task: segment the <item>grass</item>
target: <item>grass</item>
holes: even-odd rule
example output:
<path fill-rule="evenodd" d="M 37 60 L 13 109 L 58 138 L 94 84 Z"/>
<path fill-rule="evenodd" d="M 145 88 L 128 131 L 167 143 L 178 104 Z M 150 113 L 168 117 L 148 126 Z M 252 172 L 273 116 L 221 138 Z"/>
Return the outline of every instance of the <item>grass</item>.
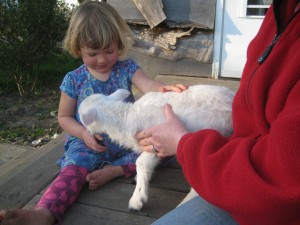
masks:
<path fill-rule="evenodd" d="M 20 127 L 12 127 L 5 130 L 0 130 L 0 136 L 2 140 L 12 141 L 18 139 L 18 138 L 26 136 L 27 139 L 35 139 L 42 136 L 46 135 L 48 133 L 42 128 L 35 128 L 29 129 L 26 127 L 18 126 Z"/>
<path fill-rule="evenodd" d="M 72 58 L 69 54 L 62 52 L 54 52 L 48 56 L 39 66 L 38 73 L 38 78 L 36 86 L 36 90 L 35 94 L 40 91 L 42 91 L 46 88 L 48 89 L 52 89 L 56 86 L 58 88 L 63 78 L 66 73 L 73 70 L 78 67 L 82 64 L 81 60 Z M 12 92 L 17 92 L 17 88 L 15 83 L 6 74 L 3 68 L 0 67 L 0 96 Z"/>

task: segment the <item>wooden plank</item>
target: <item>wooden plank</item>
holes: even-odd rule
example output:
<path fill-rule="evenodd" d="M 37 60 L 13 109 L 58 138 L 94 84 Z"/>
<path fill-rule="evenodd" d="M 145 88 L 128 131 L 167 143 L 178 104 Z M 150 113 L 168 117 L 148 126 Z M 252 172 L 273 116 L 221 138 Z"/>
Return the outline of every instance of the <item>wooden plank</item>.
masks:
<path fill-rule="evenodd" d="M 89 205 L 96 207 L 119 211 L 124 212 L 128 212 L 128 203 L 134 191 L 135 185 L 125 184 L 113 181 L 98 189 L 91 192 L 86 186 L 82 191 L 78 199 L 77 198 L 77 203 Z M 178 205 L 186 195 L 186 193 L 172 191 L 153 188 L 149 188 L 149 197 L 148 201 L 144 206 L 141 212 L 137 212 L 133 214 L 135 214 L 157 218 L 163 215 Z"/>
<path fill-rule="evenodd" d="M 183 29 L 178 29 L 160 28 L 158 32 L 153 32 L 149 28 L 131 27 L 134 32 L 136 41 L 131 50 L 147 55 L 152 56 L 164 59 L 171 61 L 176 61 L 176 63 L 180 60 L 185 59 L 189 59 L 201 63 L 211 64 L 213 59 L 213 31 L 208 31 L 204 32 L 204 31 L 193 29 L 186 31 Z M 187 71 L 187 65 L 183 68 Z"/>
<path fill-rule="evenodd" d="M 115 225 L 120 224 L 124 225 L 141 224 L 150 224 L 156 219 L 141 215 L 135 214 L 124 211 L 121 212 L 113 209 L 109 209 L 95 206 L 87 205 L 76 202 L 76 203 L 69 208 L 65 215 L 63 219 L 63 225 L 84 225 L 89 224 L 87 225 L 110 224 Z M 23 209 L 33 209 L 36 205 L 41 197 L 41 195 L 36 195 Z M 93 200 L 96 201 L 97 199 Z"/>
<path fill-rule="evenodd" d="M 102 221 L 111 221 L 115 223 L 107 223 L 109 224 L 144 224 L 149 224 L 164 214 L 176 207 L 182 200 L 186 196 L 185 193 L 179 193 L 166 191 L 150 188 L 150 199 L 145 205 L 141 212 L 129 212 L 127 207 L 128 201 L 132 193 L 124 193 L 120 195 L 120 190 L 126 192 L 127 188 L 121 186 L 131 186 L 128 184 L 111 184 L 108 188 L 114 187 L 109 193 L 102 188 L 95 191 L 89 191 L 86 186 L 84 190 L 80 195 L 80 198 L 74 203 L 66 213 L 63 219 L 63 225 L 83 225 L 87 224 L 91 225 L 96 224 L 107 224 Z M 33 209 L 41 197 L 41 195 L 36 195 L 29 203 L 25 205 L 24 209 Z M 133 190 L 132 186 L 127 189 Z M 125 220 L 123 222 L 120 218 Z M 172 196 L 170 198 L 170 192 Z M 86 205 L 86 208 L 82 207 Z M 103 192 L 105 193 L 98 193 Z"/>
<path fill-rule="evenodd" d="M 120 0 L 107 0 L 107 3 L 111 5 L 117 10 L 120 15 L 126 22 L 131 23 L 135 23 L 145 25 L 147 25 L 147 23 L 144 17 L 141 13 L 137 8 L 132 0 L 122 0 L 122 4 L 120 4 Z"/>
<path fill-rule="evenodd" d="M 34 198 L 29 201 L 23 208 L 24 209 L 34 209 L 37 204 L 41 198 L 42 196 L 43 195 L 39 194 L 35 196 L 34 197 Z"/>
<path fill-rule="evenodd" d="M 59 168 L 55 163 L 59 157 L 63 154 L 63 149 L 65 134 L 63 133 L 57 138 L 51 141 L 40 149 L 24 159 L 22 162 L 8 172 L 4 174 L 0 177 L 0 208 L 21 208 L 28 202 L 47 185 L 51 182 L 58 172 Z"/>
<path fill-rule="evenodd" d="M 181 169 L 176 168 L 176 165 L 171 164 L 170 167 L 161 167 L 159 168 L 154 172 L 152 180 L 150 182 L 150 187 L 152 188 L 168 190 L 175 191 L 185 194 L 189 192 L 190 191 L 190 187 L 188 183 L 186 181 L 184 177 L 183 173 Z M 128 178 L 121 177 L 117 178 L 113 181 L 111 182 L 116 182 L 130 185 L 131 188 L 135 188 L 135 176 Z M 28 204 L 23 207 L 28 209 L 34 207 L 38 201 L 40 197 L 36 197 L 41 196 L 45 191 L 48 188 L 44 188 L 40 193 L 40 194 L 34 197 Z M 133 189 L 131 194 L 129 192 L 129 196 L 133 193 Z M 85 187 L 87 192 L 89 192 L 86 187 Z M 128 197 L 127 195 L 126 198 Z M 126 201 L 128 200 L 127 198 Z"/>
<path fill-rule="evenodd" d="M 179 0 L 162 0 L 163 7 L 163 11 L 166 17 L 166 21 L 168 25 L 172 26 L 187 27 L 196 27 L 209 29 L 213 30 L 214 28 L 216 0 L 209 1 L 205 0 L 191 0 L 187 1 Z M 118 12 L 124 20 L 130 23 L 147 24 L 147 22 L 145 18 L 135 5 L 132 0 L 122 0 L 122 4 L 120 4 L 120 0 L 107 0 L 107 3 L 113 6 Z M 150 11 L 144 13 L 152 14 L 152 8 Z M 149 1 L 145 0 L 142 2 L 147 2 Z"/>
<path fill-rule="evenodd" d="M 171 61 L 166 59 L 155 57 L 141 53 L 137 51 L 130 51 L 129 57 L 133 59 L 140 65 L 141 65 L 144 72 L 151 77 L 154 77 L 159 74 L 179 75 L 184 76 L 187 82 L 190 78 L 187 76 L 207 77 L 211 77 L 212 71 L 212 64 L 203 63 L 196 61 L 192 59 L 183 59 L 176 61 Z"/>
<path fill-rule="evenodd" d="M 175 158 L 170 160 L 173 160 L 168 162 L 163 162 L 160 167 L 156 168 L 154 172 L 152 178 L 150 182 L 150 187 L 152 187 L 162 189 L 175 191 L 188 193 L 190 190 L 190 186 L 187 182 L 181 169 L 178 163 L 174 160 L 176 160 Z M 122 177 L 115 179 L 115 181 L 123 183 L 131 184 L 135 185 L 135 176 L 128 178 Z"/>
<path fill-rule="evenodd" d="M 144 206 L 141 212 L 142 213 L 147 213 L 148 216 L 158 218 L 162 216 L 177 207 L 180 203 L 185 197 L 186 193 L 179 192 L 166 190 L 158 189 L 154 188 L 150 188 L 149 191 L 149 199 L 147 203 Z"/>
<path fill-rule="evenodd" d="M 134 190 L 133 178 L 129 179 L 118 179 L 109 183 L 94 191 L 88 190 L 88 186 L 86 185 L 74 205 L 67 211 L 66 220 L 63 224 L 73 224 L 74 220 L 76 224 L 83 224 L 80 218 L 77 222 L 77 217 L 84 218 L 87 224 L 96 224 L 106 218 L 99 214 L 100 211 L 109 210 L 107 215 L 113 218 L 118 217 L 118 212 L 128 213 L 128 202 Z M 136 216 L 144 222 L 139 224 L 148 224 L 147 221 L 152 222 L 154 218 L 158 218 L 174 208 L 183 200 L 190 187 L 185 187 L 183 191 L 171 191 L 166 189 L 182 189 L 180 183 L 185 182 L 182 175 L 177 176 L 181 170 L 177 168 L 168 168 L 162 167 L 154 174 L 149 191 L 149 200 L 145 205 L 141 212 L 131 213 L 131 214 Z M 77 211 L 77 207 L 81 207 L 83 205 L 91 206 L 93 211 L 97 211 L 97 220 L 90 221 L 89 217 L 86 217 L 88 211 Z M 40 194 L 35 196 L 29 203 L 25 205 L 24 209 L 32 209 L 37 203 L 45 190 L 45 188 Z M 130 215 L 130 221 L 135 221 L 137 218 L 132 219 Z M 112 220 L 118 224 L 124 224 L 117 221 Z M 165 189 L 165 190 L 158 189 L 160 188 Z M 139 218 L 142 216 L 146 218 Z"/>
<path fill-rule="evenodd" d="M 219 79 L 202 78 L 198 77 L 189 77 L 188 79 L 184 76 L 179 76 L 167 75 L 161 74 L 163 75 L 158 75 L 155 79 L 167 84 L 172 83 L 179 83 L 191 85 L 203 84 L 204 85 L 215 85 L 228 87 L 230 89 L 235 92 L 238 90 L 240 83 L 239 79 L 233 80 L 235 79 L 223 79 L 225 80 Z"/>
<path fill-rule="evenodd" d="M 193 27 L 191 26 L 202 28 L 212 29 L 213 31 L 214 27 L 216 1 L 217 0 L 209 0 L 211 1 L 203 0 L 191 0 L 187 1 L 177 0 L 164 0 L 163 3 L 164 7 L 164 11 L 167 17 L 167 21 L 169 25 L 175 26 L 175 25 L 183 27 Z"/>
<path fill-rule="evenodd" d="M 163 168 L 159 168 L 155 173 L 150 183 L 150 187 L 152 187 L 162 189 L 169 190 L 181 192 L 185 192 L 185 193 L 189 192 L 190 188 L 190 186 L 185 179 L 185 178 L 181 169 Z"/>
<path fill-rule="evenodd" d="M 166 17 L 163 10 L 163 5 L 161 0 L 133 0 L 134 3 L 146 20 L 151 29 L 158 25 L 159 24 L 166 19 Z"/>
<path fill-rule="evenodd" d="M 8 162 L 8 163 L 1 158 L 0 163 L 0 177 L 4 175 L 5 173 L 10 172 L 11 169 L 16 167 L 18 165 L 27 157 L 33 153 L 39 150 L 33 147 L 21 146 L 21 147 L 19 146 L 6 143 L 1 143 L 3 146 L 4 144 L 3 148 L 7 148 L 8 151 L 19 152 L 24 151 L 18 157 L 14 158 Z M 0 155 L 1 157 L 1 152 Z"/>
<path fill-rule="evenodd" d="M 75 204 L 68 212 L 64 217 L 62 225 L 100 225 L 98 224 L 105 225 L 139 225 L 143 224 L 144 225 L 151 224 L 155 219 L 148 217 L 122 212 L 107 209 L 99 208 L 82 204 Z"/>

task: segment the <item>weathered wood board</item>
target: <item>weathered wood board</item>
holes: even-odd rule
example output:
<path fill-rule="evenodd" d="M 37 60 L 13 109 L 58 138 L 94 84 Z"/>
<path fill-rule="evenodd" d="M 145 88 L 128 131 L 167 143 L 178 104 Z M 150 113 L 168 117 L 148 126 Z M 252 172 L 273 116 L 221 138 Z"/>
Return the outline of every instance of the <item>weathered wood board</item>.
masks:
<path fill-rule="evenodd" d="M 173 30 L 165 29 L 160 29 L 155 31 L 145 28 L 138 28 L 132 27 L 135 37 L 135 43 L 132 48 L 132 50 L 143 54 L 173 61 L 178 61 L 182 59 L 191 59 L 198 62 L 205 63 L 212 63 L 213 59 L 213 33 L 209 31 L 203 31 L 191 29 L 187 31 L 180 29 Z"/>
<path fill-rule="evenodd" d="M 134 191 L 135 185 L 128 184 L 116 182 L 113 181 L 94 191 L 90 191 L 86 186 L 77 200 L 77 203 L 94 206 L 100 208 L 104 208 L 118 211 L 129 212 L 128 203 Z M 137 212 L 136 214 L 157 218 L 161 216 L 172 209 L 177 206 L 186 195 L 186 193 L 155 188 L 149 188 L 149 197 L 148 201 L 144 206 L 141 212 Z"/>
<path fill-rule="evenodd" d="M 131 51 L 128 56 L 136 61 L 142 68 L 145 73 L 150 76 L 153 77 L 157 76 L 158 74 L 169 75 L 187 76 L 204 77 L 210 77 L 212 73 L 212 68 L 211 64 L 198 62 L 192 59 L 182 59 L 177 61 L 173 61 L 156 57 L 149 55 L 144 54 L 137 51 Z"/>
<path fill-rule="evenodd" d="M 37 194 L 55 177 L 59 170 L 59 168 L 55 163 L 63 153 L 63 142 L 65 135 L 63 132 L 58 138 L 53 140 L 26 158 L 17 165 L 13 165 L 15 167 L 8 172 L 4 174 L 0 177 L 0 209 L 7 208 L 18 208 L 22 207 L 31 199 Z"/>
<path fill-rule="evenodd" d="M 101 208 L 96 207 L 82 204 L 75 204 L 68 212 L 63 221 L 62 225 L 100 225 L 98 224 L 105 225 L 146 225 L 150 224 L 155 221 L 155 218 L 146 217 L 124 212 L 122 212 Z"/>
<path fill-rule="evenodd" d="M 163 6 L 161 0 L 133 0 L 134 3 L 138 9 L 144 17 L 148 24 L 149 24 L 150 28 L 152 28 L 156 26 L 166 19 L 166 17 L 163 11 Z"/>
<path fill-rule="evenodd" d="M 211 1 L 203 0 L 162 0 L 163 7 L 163 11 L 166 16 L 166 22 L 170 23 L 171 26 L 192 27 L 192 26 L 207 29 L 214 30 L 215 10 L 216 0 L 209 0 Z M 121 5 L 119 0 L 107 0 L 107 3 L 111 4 L 120 14 L 127 22 L 130 22 L 143 24 L 147 24 L 146 20 L 142 14 L 134 4 L 133 0 L 123 0 Z M 149 14 L 152 12 L 146 12 Z"/>
<path fill-rule="evenodd" d="M 147 25 L 147 22 L 144 17 L 138 9 L 134 3 L 133 0 L 122 0 L 122 4 L 121 5 L 119 0 L 107 0 L 106 2 L 114 7 L 125 21 L 129 23 L 133 23 Z"/>
<path fill-rule="evenodd" d="M 142 67 L 152 67 L 159 59 L 163 59 L 168 66 L 159 72 L 171 74 L 179 74 L 197 76 L 202 76 L 205 72 L 205 76 L 212 77 L 212 72 L 214 32 L 214 27 L 216 0 L 209 1 L 203 0 L 161 0 L 157 1 L 137 0 L 122 0 L 122 4 L 117 0 L 107 0 L 108 4 L 112 5 L 120 14 L 131 27 L 135 36 L 135 43 L 132 49 L 133 52 L 150 57 L 143 61 Z M 166 17 L 164 21 L 160 23 L 158 17 L 164 13 Z M 158 13 L 153 9 L 158 9 L 163 11 Z M 159 2 L 162 1 L 163 6 L 161 9 Z M 190 64 L 183 68 L 181 64 Z M 155 20 L 157 23 L 148 24 Z M 147 70 L 151 72 L 152 68 L 148 68 Z M 137 9 L 141 8 L 142 13 Z M 134 3 L 138 3 L 138 8 Z M 159 23 L 159 27 L 154 25 Z M 148 17 L 148 23 L 145 17 Z M 147 26 L 139 26 L 141 25 L 149 25 Z"/>
<path fill-rule="evenodd" d="M 128 202 L 132 195 L 135 187 L 134 178 L 127 179 L 123 178 L 119 178 L 94 191 L 89 190 L 87 185 L 84 187 L 75 203 L 67 212 L 63 219 L 63 225 L 83 225 L 87 224 L 91 225 L 104 224 L 150 224 L 155 220 L 173 209 L 183 200 L 190 188 L 186 182 L 180 168 L 175 163 L 157 169 L 150 184 L 148 201 L 140 212 L 129 212 L 128 207 Z M 45 191 L 46 187 L 23 208 L 32 210 Z"/>
<path fill-rule="evenodd" d="M 213 30 L 214 28 L 215 14 L 215 10 L 216 0 L 163 0 L 164 10 L 167 17 L 167 21 L 170 26 L 192 27 L 196 27 L 201 28 Z"/>

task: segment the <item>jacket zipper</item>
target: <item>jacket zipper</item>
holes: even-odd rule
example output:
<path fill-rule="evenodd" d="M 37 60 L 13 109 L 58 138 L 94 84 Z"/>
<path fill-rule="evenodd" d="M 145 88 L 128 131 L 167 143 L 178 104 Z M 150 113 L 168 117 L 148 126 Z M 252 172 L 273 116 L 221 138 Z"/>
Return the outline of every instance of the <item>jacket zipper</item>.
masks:
<path fill-rule="evenodd" d="M 281 29 L 280 27 L 279 16 L 280 18 L 279 13 L 280 1 L 278 1 L 274 0 L 274 11 L 275 19 L 277 30 L 275 35 L 271 43 L 266 49 L 263 53 L 258 59 L 258 63 L 259 63 L 253 70 L 251 74 L 247 85 L 246 96 L 247 101 L 250 108 L 252 109 L 252 106 L 250 98 L 250 86 L 253 79 L 256 74 L 257 70 L 260 66 L 267 58 L 271 52 L 274 46 L 277 42 L 283 33 L 285 29 L 295 17 L 299 14 L 300 10 L 300 9 L 297 9 L 297 10 L 290 19 L 287 23 L 284 29 Z"/>
<path fill-rule="evenodd" d="M 261 64 L 264 62 L 269 55 L 273 48 L 275 44 L 276 44 L 286 27 L 288 27 L 289 23 L 294 19 L 299 12 L 300 11 L 300 7 L 299 9 L 297 8 L 295 12 L 292 16 L 287 23 L 287 24 L 284 29 L 281 29 L 279 19 L 280 15 L 279 14 L 280 1 L 274 1 L 274 5 L 275 4 L 278 6 L 274 8 L 274 12 L 275 18 L 276 23 L 277 31 L 271 43 L 266 49 L 263 53 L 258 59 L 258 63 Z"/>
<path fill-rule="evenodd" d="M 266 49 L 263 53 L 258 59 L 259 64 L 262 64 L 269 55 L 271 51 L 272 50 L 274 45 L 276 44 L 280 37 L 280 34 L 278 33 L 276 34 L 275 35 L 271 43 Z"/>

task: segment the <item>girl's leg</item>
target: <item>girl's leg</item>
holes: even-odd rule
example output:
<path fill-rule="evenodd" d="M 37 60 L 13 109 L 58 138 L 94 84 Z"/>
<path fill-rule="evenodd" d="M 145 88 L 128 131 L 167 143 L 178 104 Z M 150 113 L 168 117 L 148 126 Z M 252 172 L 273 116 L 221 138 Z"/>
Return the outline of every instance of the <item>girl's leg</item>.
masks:
<path fill-rule="evenodd" d="M 82 167 L 79 167 L 75 165 L 69 165 L 71 166 L 66 166 L 48 188 L 37 205 L 35 209 L 31 210 L 24 210 L 20 209 L 14 210 L 4 210 L 0 211 L 0 224 L 3 225 L 9 224 L 10 225 L 51 225 L 55 221 L 61 221 L 63 215 L 67 208 L 73 204 L 85 183 L 85 179 L 87 174 L 88 174 L 88 170 Z"/>
<path fill-rule="evenodd" d="M 3 225 L 41 225 L 41 224 L 45 225 L 49 225 L 53 224 L 54 220 L 54 218 L 50 212 L 50 211 L 44 208 L 39 208 L 41 209 L 27 210 L 20 209 L 6 210 L 1 210 L 0 213 L 0 224 Z"/>
<path fill-rule="evenodd" d="M 136 174 L 136 164 L 131 164 L 127 165 L 122 165 L 122 166 L 124 173 L 125 177 L 128 178 Z"/>
<path fill-rule="evenodd" d="M 113 179 L 120 176 L 124 175 L 124 171 L 122 167 L 123 166 L 119 166 L 107 165 L 101 169 L 94 171 L 86 176 L 86 180 L 89 184 L 89 189 L 92 190 L 97 189 L 97 188 L 102 186 Z"/>
<path fill-rule="evenodd" d="M 137 154 L 126 149 L 118 153 L 119 158 L 113 161 L 112 159 L 109 164 L 107 164 L 100 169 L 94 171 L 88 175 L 86 179 L 89 184 L 89 190 L 93 190 L 105 184 L 115 178 L 118 177 L 125 175 L 126 178 L 131 176 L 135 174 L 136 173 L 136 169 L 135 162 L 138 156 Z"/>
<path fill-rule="evenodd" d="M 184 224 L 193 225 L 238 225 L 238 223 L 225 211 L 219 208 L 218 208 L 207 202 L 199 196 L 197 196 L 180 206 L 176 208 L 157 220 L 151 225 L 180 225 Z"/>
<path fill-rule="evenodd" d="M 60 222 L 66 210 L 74 203 L 78 196 L 82 188 L 86 182 L 86 177 L 88 173 L 88 169 L 74 165 L 70 165 L 65 167 L 64 167 L 60 173 L 57 177 L 48 188 L 41 199 L 37 204 L 36 209 L 45 208 L 49 210 L 55 219 Z"/>

